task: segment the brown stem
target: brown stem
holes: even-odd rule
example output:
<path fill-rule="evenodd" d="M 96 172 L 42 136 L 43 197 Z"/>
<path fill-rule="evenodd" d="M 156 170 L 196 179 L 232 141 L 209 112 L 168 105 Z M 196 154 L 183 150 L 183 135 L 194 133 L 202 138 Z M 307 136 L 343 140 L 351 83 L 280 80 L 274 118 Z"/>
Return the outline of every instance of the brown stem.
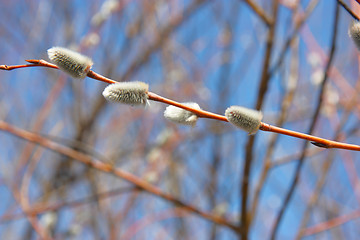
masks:
<path fill-rule="evenodd" d="M 285 122 L 296 92 L 299 72 L 298 73 L 299 57 L 298 53 L 299 43 L 298 38 L 296 38 L 291 47 L 292 51 L 290 62 L 290 72 L 289 74 L 293 77 L 289 77 L 287 85 L 287 90 L 283 97 L 280 113 L 276 121 L 276 126 L 281 127 Z M 254 220 L 257 215 L 258 205 L 260 201 L 262 192 L 272 166 L 272 162 L 271 160 L 275 150 L 276 145 L 280 135 L 278 134 L 272 134 L 269 140 L 269 142 L 264 159 L 261 173 L 257 184 L 254 191 L 253 200 L 250 210 L 251 222 Z"/>
<path fill-rule="evenodd" d="M 208 118 L 227 122 L 228 121 L 225 116 L 213 113 L 203 110 L 195 109 L 185 105 L 169 99 L 163 97 L 151 92 L 148 92 L 148 99 L 151 100 L 155 101 L 160 102 L 178 107 L 188 111 L 192 112 L 201 118 Z"/>
<path fill-rule="evenodd" d="M 87 75 L 87 76 L 96 80 L 97 80 L 107 83 L 111 84 L 118 83 L 118 82 L 111 79 L 105 77 L 91 70 L 90 70 Z"/>
<path fill-rule="evenodd" d="M 345 149 L 349 150 L 360 151 L 360 146 L 358 145 L 343 143 L 330 140 L 290 130 L 278 127 L 266 123 L 262 123 L 259 130 L 272 132 L 290 136 L 310 141 L 316 146 L 324 148 L 334 148 Z M 207 118 L 221 121 L 228 122 L 225 116 L 213 113 L 208 111 L 196 109 L 190 107 L 170 99 L 161 96 L 151 92 L 148 92 L 148 99 L 154 101 L 160 102 L 178 107 L 183 109 L 194 113 L 200 118 Z M 56 65 L 50 63 L 44 60 L 36 60 L 32 59 L 26 61 L 32 64 L 7 66 L 8 65 L 0 65 L 0 69 L 5 70 L 10 70 L 22 68 L 33 67 L 46 67 L 58 69 Z M 90 70 L 87 76 L 96 80 L 111 84 L 120 82 L 108 78 L 91 70 Z"/>
<path fill-rule="evenodd" d="M 360 210 L 358 209 L 350 213 L 342 216 L 337 217 L 321 223 L 315 225 L 302 230 L 302 236 L 304 237 L 316 234 L 339 226 L 353 220 L 360 218 Z"/>
<path fill-rule="evenodd" d="M 351 150 L 356 151 L 360 151 L 360 146 L 358 145 L 343 143 L 326 139 L 307 134 L 302 133 L 286 129 L 281 128 L 264 123 L 261 123 L 260 130 L 273 132 L 298 138 L 310 141 L 316 146 L 324 148 L 334 148 Z"/>
<path fill-rule="evenodd" d="M 3 121 L 0 121 L 0 129 L 14 135 L 31 142 L 37 143 L 44 147 L 76 160 L 83 163 L 92 168 L 105 172 L 112 174 L 133 184 L 140 189 L 164 199 L 169 201 L 181 207 L 185 210 L 194 213 L 203 218 L 218 224 L 228 227 L 236 232 L 237 227 L 222 217 L 216 216 L 200 210 L 193 206 L 185 203 L 177 198 L 171 195 L 164 192 L 159 188 L 154 186 L 142 179 L 132 174 L 118 168 L 116 168 L 111 164 L 98 161 L 94 161 L 90 156 L 67 147 L 56 143 L 48 139 L 41 136 L 16 127 L 9 124 Z"/>
<path fill-rule="evenodd" d="M 139 191 L 138 187 L 125 187 L 109 191 L 95 194 L 91 196 L 79 199 L 80 200 L 75 200 L 60 202 L 44 206 L 44 203 L 41 202 L 37 204 L 33 204 L 33 206 L 28 208 L 29 209 L 20 213 L 16 213 L 4 215 L 2 217 L 0 220 L 0 224 L 6 222 L 19 219 L 29 215 L 33 216 L 41 214 L 45 212 L 52 211 L 57 211 L 62 208 L 69 207 L 67 208 L 72 208 L 79 207 L 91 203 L 95 201 L 99 201 L 101 199 L 105 199 L 119 195 L 125 193 L 132 191 Z"/>
<path fill-rule="evenodd" d="M 255 135 L 253 135 L 248 138 L 248 140 L 246 144 L 245 161 L 243 169 L 243 173 L 240 182 L 241 190 L 240 188 L 241 207 L 240 224 L 239 229 L 242 229 L 242 233 L 241 240 L 248 240 L 248 235 L 249 229 L 251 224 L 248 212 L 248 204 L 249 186 L 252 162 L 253 162 L 253 150 L 255 143 Z M 269 73 L 270 64 L 272 56 L 274 43 L 276 34 L 276 30 L 279 4 L 279 0 L 273 0 L 272 5 L 272 23 L 269 28 L 266 41 L 266 47 L 263 64 L 262 66 L 262 70 L 256 103 L 255 110 L 260 110 L 262 107 L 268 88 L 271 77 Z"/>
<path fill-rule="evenodd" d="M 244 0 L 249 6 L 261 19 L 267 26 L 270 26 L 272 24 L 272 20 L 268 17 L 263 9 L 254 2 L 251 0 Z"/>
<path fill-rule="evenodd" d="M 286 58 L 285 56 L 292 43 L 297 36 L 301 28 L 304 24 L 307 19 L 308 19 L 315 8 L 318 4 L 319 0 L 312 0 L 308 5 L 304 13 L 301 18 L 295 24 L 295 25 L 294 29 L 292 33 L 286 41 L 282 48 L 281 52 L 280 52 L 279 56 L 275 62 L 275 63 L 271 69 L 269 74 L 271 78 L 275 73 L 283 63 Z"/>
<path fill-rule="evenodd" d="M 32 64 L 15 65 L 11 66 L 4 65 L 0 65 L 0 69 L 3 70 L 11 71 L 11 70 L 23 68 L 32 67 L 47 67 L 52 68 L 59 69 L 56 65 L 49 63 L 46 61 L 41 59 L 39 60 L 29 59 L 31 60 L 24 60 L 26 61 Z"/>
<path fill-rule="evenodd" d="M 321 107 L 323 102 L 323 98 L 328 77 L 334 57 L 336 45 L 336 39 L 338 27 L 339 17 L 339 9 L 340 9 L 338 4 L 336 4 L 334 20 L 333 25 L 333 30 L 331 44 L 331 48 L 329 54 L 329 58 L 325 69 L 325 73 L 323 79 L 317 103 L 314 114 L 313 113 L 311 124 L 308 131 L 309 134 L 303 134 L 303 137 L 307 137 L 312 134 L 315 128 L 320 112 Z M 274 226 L 271 233 L 271 240 L 276 239 L 277 232 L 285 212 L 288 206 L 299 181 L 301 172 L 305 157 L 307 146 L 307 141 L 302 148 L 302 154 L 297 164 L 294 176 L 291 183 L 288 191 L 286 194 L 283 205 L 281 207 L 275 221 Z M 328 146 L 326 142 L 320 142 L 319 146 L 324 147 Z M 339 148 L 339 145 L 335 144 L 333 145 Z M 330 147 L 333 147 L 330 142 Z M 350 148 L 355 147 L 354 145 Z"/>
<path fill-rule="evenodd" d="M 349 13 L 352 17 L 358 21 L 360 21 L 359 17 L 352 11 L 350 7 L 349 7 L 341 0 L 337 0 L 338 3 Z M 357 0 L 356 1 L 359 3 L 359 1 Z"/>

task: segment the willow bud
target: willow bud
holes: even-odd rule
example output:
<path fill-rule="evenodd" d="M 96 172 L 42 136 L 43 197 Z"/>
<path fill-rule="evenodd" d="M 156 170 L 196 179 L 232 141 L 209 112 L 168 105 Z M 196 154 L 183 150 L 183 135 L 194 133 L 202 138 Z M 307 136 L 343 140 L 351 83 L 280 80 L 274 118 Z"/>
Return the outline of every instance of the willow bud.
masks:
<path fill-rule="evenodd" d="M 87 74 L 90 70 L 93 63 L 91 59 L 90 58 L 79 53 L 62 47 L 54 47 L 47 50 L 48 56 L 51 61 L 62 70 L 71 75 L 72 77 L 77 78 L 85 78 Z"/>
<path fill-rule="evenodd" d="M 179 124 L 195 126 L 196 123 L 198 118 L 197 115 L 191 112 L 175 106 L 169 105 L 164 112 L 164 117 L 169 120 Z M 200 110 L 200 106 L 196 103 L 192 102 L 188 102 L 186 103 L 182 103 L 182 104 L 195 109 Z"/>
<path fill-rule="evenodd" d="M 228 108 L 227 108 L 225 112 L 225 115 L 228 121 L 232 124 L 246 131 L 250 134 L 255 134 L 259 128 L 261 124 L 261 121 L 263 116 L 261 112 L 243 107 L 239 106 L 232 106 Z"/>
<path fill-rule="evenodd" d="M 108 85 L 104 90 L 102 94 L 109 101 L 114 102 L 118 102 L 126 104 L 135 105 L 146 105 L 148 102 L 148 84 L 147 84 L 143 82 L 118 82 L 120 83 L 116 83 Z"/>
<path fill-rule="evenodd" d="M 354 20 L 350 25 L 348 31 L 349 36 L 353 41 L 358 49 L 360 50 L 360 22 Z"/>

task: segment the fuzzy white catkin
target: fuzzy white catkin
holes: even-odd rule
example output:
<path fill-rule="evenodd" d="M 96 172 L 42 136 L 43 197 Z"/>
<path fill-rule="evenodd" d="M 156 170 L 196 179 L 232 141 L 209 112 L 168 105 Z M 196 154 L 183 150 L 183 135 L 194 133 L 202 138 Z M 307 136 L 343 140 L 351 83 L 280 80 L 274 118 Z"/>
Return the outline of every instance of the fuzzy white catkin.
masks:
<path fill-rule="evenodd" d="M 262 118 L 263 116 L 261 112 L 243 107 L 239 106 L 232 106 L 228 108 L 227 108 L 225 112 L 225 115 L 228 121 L 234 125 L 246 131 L 250 134 L 255 134 L 259 128 L 261 123 Z"/>
<path fill-rule="evenodd" d="M 348 31 L 348 33 L 350 37 L 353 41 L 358 49 L 359 51 L 360 49 L 360 22 L 355 20 L 350 24 Z"/>
<path fill-rule="evenodd" d="M 120 83 L 116 83 L 108 85 L 104 90 L 102 94 L 108 101 L 121 103 L 133 105 L 146 105 L 148 102 L 148 88 L 149 88 L 148 84 L 147 84 L 143 82 L 118 82 Z"/>
<path fill-rule="evenodd" d="M 170 105 L 165 109 L 164 113 L 164 117 L 169 120 L 174 122 L 177 123 L 185 125 L 195 126 L 196 123 L 198 118 L 197 115 L 189 111 L 185 110 L 181 108 Z M 200 106 L 196 103 L 192 102 L 188 102 L 186 103 L 182 103 L 183 105 L 200 110 Z"/>
<path fill-rule="evenodd" d="M 72 77 L 77 78 L 85 78 L 87 74 L 90 70 L 92 65 L 93 65 L 93 61 L 90 58 L 79 53 L 66 48 L 60 47 L 53 47 L 47 50 L 47 51 L 49 59 L 57 66 L 62 70 L 71 75 Z"/>

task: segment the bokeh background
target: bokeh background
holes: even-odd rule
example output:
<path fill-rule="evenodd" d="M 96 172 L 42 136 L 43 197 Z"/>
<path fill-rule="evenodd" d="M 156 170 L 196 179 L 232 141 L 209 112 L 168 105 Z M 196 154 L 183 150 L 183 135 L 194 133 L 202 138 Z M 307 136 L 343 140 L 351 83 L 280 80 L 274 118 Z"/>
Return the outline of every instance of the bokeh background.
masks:
<path fill-rule="evenodd" d="M 316 147 L 302 140 L 261 131 L 252 136 L 226 123 L 201 118 L 195 127 L 180 126 L 163 119 L 164 104 L 153 102 L 146 109 L 106 102 L 101 94 L 106 84 L 92 79 L 76 80 L 55 69 L 36 67 L 0 72 L 0 119 L 11 125 L 37 134 L 56 143 L 87 155 L 95 161 L 105 162 L 134 175 L 178 199 L 202 211 L 224 219 L 239 228 L 232 229 L 225 225 L 216 223 L 159 196 L 147 193 L 125 180 L 38 145 L 22 139 L 3 129 L 0 134 L 0 239 L 9 239 L 208 239 L 357 239 L 360 233 L 359 153 L 345 150 L 328 150 Z M 25 59 L 47 59 L 46 50 L 54 46 L 67 46 L 93 58 L 93 70 L 116 81 L 142 81 L 148 83 L 152 92 L 180 102 L 196 102 L 205 110 L 222 114 L 228 106 L 237 105 L 260 109 L 264 115 L 264 122 L 297 131 L 360 145 L 359 126 L 359 51 L 348 36 L 348 29 L 353 17 L 333 0 L 184 0 L 62 0 L 0 0 L 0 64 L 13 65 L 25 63 Z M 346 5 L 360 16 L 359 5 L 355 0 L 345 0 Z"/>

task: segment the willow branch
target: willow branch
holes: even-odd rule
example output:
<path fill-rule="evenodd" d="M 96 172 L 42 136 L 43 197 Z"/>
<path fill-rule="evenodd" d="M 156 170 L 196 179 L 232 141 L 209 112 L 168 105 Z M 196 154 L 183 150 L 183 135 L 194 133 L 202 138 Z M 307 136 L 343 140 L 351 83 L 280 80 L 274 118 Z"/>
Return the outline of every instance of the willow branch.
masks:
<path fill-rule="evenodd" d="M 304 139 L 305 138 L 311 135 L 315 128 L 320 112 L 321 107 L 323 102 L 323 96 L 325 91 L 325 87 L 327 82 L 334 55 L 336 46 L 336 39 L 338 27 L 339 17 L 339 6 L 340 5 L 336 4 L 335 15 L 333 25 L 333 31 L 331 43 L 331 47 L 329 55 L 329 59 L 326 66 L 324 75 L 318 99 L 316 108 L 312 118 L 311 124 L 308 130 L 309 134 L 303 134 Z M 272 240 L 276 239 L 277 231 L 280 225 L 280 223 L 288 206 L 292 196 L 295 190 L 300 178 L 300 174 L 304 161 L 308 144 L 305 142 L 302 148 L 302 154 L 297 164 L 294 177 L 292 181 L 289 189 L 285 197 L 284 203 L 283 203 L 279 212 L 276 218 L 274 226 L 271 233 L 271 238 Z M 314 145 L 321 147 L 329 148 L 334 145 L 332 143 L 320 142 L 315 141 Z M 354 147 L 358 151 L 360 150 L 359 146 L 355 147 L 355 146 L 348 146 L 350 150 Z M 282 131 L 280 129 L 279 133 Z"/>
<path fill-rule="evenodd" d="M 360 21 L 360 18 L 352 11 L 350 7 L 349 7 L 341 0 L 337 0 L 338 3 L 352 16 L 355 20 Z M 358 3 L 360 2 L 358 1 L 357 1 Z"/>
<path fill-rule="evenodd" d="M 264 23 L 268 26 L 272 25 L 273 20 L 268 16 L 267 15 L 264 10 L 253 1 L 251 0 L 242 0 L 247 3 L 252 10 L 257 14 Z"/>
<path fill-rule="evenodd" d="M 319 1 L 320 0 L 313 0 L 313 1 L 309 3 L 307 7 L 303 16 L 296 22 L 295 27 L 292 33 L 288 39 L 286 41 L 278 57 L 270 71 L 269 75 L 272 76 L 278 69 L 282 64 L 285 59 L 286 59 L 285 56 L 292 43 L 298 34 L 301 28 L 305 22 L 310 16 L 313 11 L 317 5 Z"/>
<path fill-rule="evenodd" d="M 286 129 L 274 126 L 267 123 L 262 122 L 259 130 L 271 132 L 285 135 L 309 141 L 311 141 L 315 146 L 323 148 L 334 148 L 352 150 L 356 151 L 360 151 L 360 146 L 353 144 L 348 144 L 314 136 L 310 134 L 306 134 L 299 132 Z M 200 109 L 196 109 L 188 106 L 167 98 L 161 96 L 155 93 L 148 91 L 148 100 L 156 101 L 175 106 L 194 113 L 200 118 L 206 118 L 221 121 L 228 122 L 225 116 Z M 9 70 L 38 66 L 40 67 L 59 68 L 54 65 L 43 60 L 25 60 L 33 64 L 19 65 L 10 66 L 4 65 L 0 65 L 0 69 L 5 70 Z M 90 78 L 110 84 L 119 83 L 102 75 L 90 70 L 87 76 Z"/>
<path fill-rule="evenodd" d="M 241 188 L 240 190 L 241 206 L 240 225 L 239 227 L 242 231 L 242 239 L 248 239 L 248 233 L 250 225 L 250 217 L 248 220 L 248 193 L 251 168 L 253 160 L 253 151 L 255 140 L 255 135 L 249 137 L 246 144 L 245 161 L 243 169 L 243 174 L 241 178 L 240 183 Z M 262 107 L 271 77 L 269 73 L 269 69 L 272 56 L 273 49 L 276 30 L 276 25 L 278 14 L 279 0 L 274 0 L 272 4 L 272 13 L 273 19 L 272 23 L 269 28 L 266 41 L 266 47 L 262 69 L 256 104 L 256 110 L 260 110 Z"/>
<path fill-rule="evenodd" d="M 0 224 L 6 222 L 14 220 L 25 217 L 28 215 L 33 216 L 41 214 L 50 211 L 57 211 L 63 208 L 73 208 L 82 206 L 86 204 L 116 196 L 125 193 L 132 191 L 139 191 L 139 188 L 135 187 L 123 187 L 117 189 L 105 192 L 95 194 L 91 196 L 83 198 L 77 200 L 67 201 L 51 204 L 44 206 L 44 203 L 33 204 L 33 207 L 29 208 L 21 213 L 3 215 L 0 220 Z"/>
<path fill-rule="evenodd" d="M 155 34 L 155 38 L 153 42 L 143 51 L 140 54 L 133 63 L 130 64 L 130 66 L 124 74 L 123 73 L 122 79 L 126 81 L 130 79 L 130 76 L 134 74 L 142 65 L 148 61 L 153 52 L 161 47 L 168 38 L 184 21 L 189 16 L 200 7 L 202 3 L 206 3 L 209 1 L 201 0 L 195 0 L 187 6 L 182 13 L 178 14 L 171 18 L 168 24 L 164 27 L 157 33 Z"/>
<path fill-rule="evenodd" d="M 292 47 L 293 49 L 292 56 L 290 62 L 290 76 L 288 80 L 287 86 L 287 90 L 282 100 L 280 113 L 276 121 L 276 126 L 282 126 L 285 122 L 293 100 L 296 91 L 298 79 L 298 74 L 299 57 L 298 55 L 299 41 L 295 41 Z M 262 170 L 260 175 L 259 180 L 255 188 L 253 198 L 253 202 L 251 206 L 250 215 L 252 219 L 256 217 L 256 213 L 261 196 L 261 193 L 266 182 L 272 164 L 271 159 L 275 149 L 276 144 L 280 135 L 274 133 L 269 140 L 268 148 L 267 148 L 263 163 Z"/>
<path fill-rule="evenodd" d="M 73 159 L 78 161 L 90 167 L 98 170 L 104 172 L 109 173 L 133 184 L 140 189 L 171 202 L 176 205 L 181 206 L 185 210 L 193 213 L 203 218 L 218 224 L 228 227 L 236 232 L 237 227 L 225 219 L 221 217 L 210 214 L 200 210 L 195 207 L 184 202 L 176 198 L 171 195 L 164 192 L 159 188 L 154 186 L 142 179 L 132 174 L 118 168 L 116 168 L 111 164 L 98 161 L 93 161 L 90 156 L 77 151 L 52 141 L 41 136 L 16 127 L 9 124 L 3 121 L 0 121 L 0 130 L 4 131 L 28 141 L 33 142 Z"/>
<path fill-rule="evenodd" d="M 337 227 L 346 223 L 353 220 L 360 218 L 360 210 L 356 210 L 348 214 L 334 218 L 329 220 L 315 225 L 307 228 L 303 230 L 302 235 L 304 237 L 316 234 Z"/>

